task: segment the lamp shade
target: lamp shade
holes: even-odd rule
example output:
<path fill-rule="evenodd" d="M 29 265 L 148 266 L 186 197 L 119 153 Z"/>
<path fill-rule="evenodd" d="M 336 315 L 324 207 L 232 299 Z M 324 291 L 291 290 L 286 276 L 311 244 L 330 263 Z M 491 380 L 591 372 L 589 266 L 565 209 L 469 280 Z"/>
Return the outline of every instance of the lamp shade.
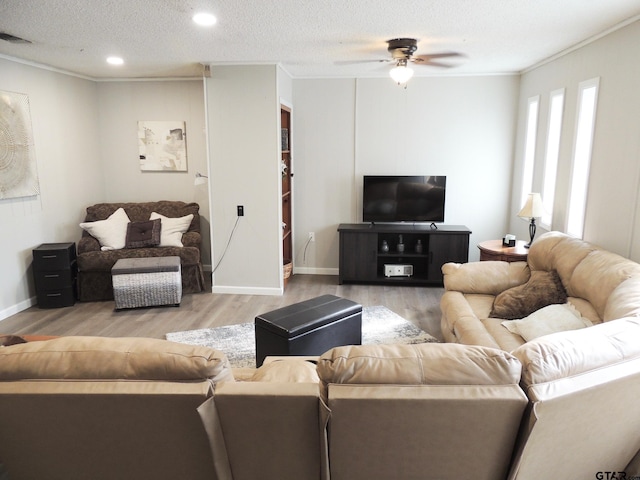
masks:
<path fill-rule="evenodd" d="M 525 204 L 517 215 L 518 217 L 525 218 L 538 218 L 542 217 L 545 213 L 545 211 L 541 197 L 539 193 L 529 193 Z"/>
<path fill-rule="evenodd" d="M 408 82 L 408 81 L 413 75 L 413 70 L 405 65 L 400 63 L 390 71 L 390 76 L 398 85 L 402 85 Z"/>
<path fill-rule="evenodd" d="M 198 172 L 197 172 L 195 176 L 194 185 L 201 185 L 207 183 L 208 179 L 208 177 Z"/>

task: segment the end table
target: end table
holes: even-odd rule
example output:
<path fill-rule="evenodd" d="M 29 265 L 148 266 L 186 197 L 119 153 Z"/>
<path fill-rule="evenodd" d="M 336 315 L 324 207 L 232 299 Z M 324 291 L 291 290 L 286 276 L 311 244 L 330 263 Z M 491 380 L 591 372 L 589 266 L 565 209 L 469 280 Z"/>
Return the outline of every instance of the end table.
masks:
<path fill-rule="evenodd" d="M 505 262 L 527 261 L 528 249 L 523 246 L 528 242 L 521 240 L 516 241 L 516 245 L 513 247 L 506 247 L 502 245 L 502 239 L 497 240 L 490 240 L 479 243 L 478 247 L 480 251 L 480 261 L 507 261 Z"/>

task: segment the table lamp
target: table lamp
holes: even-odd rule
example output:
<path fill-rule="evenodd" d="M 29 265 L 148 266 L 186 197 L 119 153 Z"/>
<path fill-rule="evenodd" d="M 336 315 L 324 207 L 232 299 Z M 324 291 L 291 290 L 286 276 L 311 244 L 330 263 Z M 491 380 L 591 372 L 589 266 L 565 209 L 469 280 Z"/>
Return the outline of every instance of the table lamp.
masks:
<path fill-rule="evenodd" d="M 530 247 L 536 232 L 536 227 L 535 218 L 541 218 L 545 212 L 540 194 L 538 193 L 530 193 L 528 195 L 526 203 L 517 215 L 519 218 L 530 219 L 529 229 L 530 239 L 530 243 L 524 246 L 526 248 Z"/>

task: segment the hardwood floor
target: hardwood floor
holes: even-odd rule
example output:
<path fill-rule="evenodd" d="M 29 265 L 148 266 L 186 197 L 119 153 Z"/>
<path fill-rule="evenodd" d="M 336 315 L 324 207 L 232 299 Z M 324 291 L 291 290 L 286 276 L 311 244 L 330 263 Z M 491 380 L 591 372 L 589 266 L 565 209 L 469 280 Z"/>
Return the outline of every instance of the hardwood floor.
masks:
<path fill-rule="evenodd" d="M 350 299 L 365 306 L 383 305 L 441 340 L 439 303 L 444 289 L 437 287 L 428 287 L 352 285 L 338 285 L 337 276 L 311 275 L 295 275 L 290 278 L 283 296 L 272 296 L 221 294 L 210 294 L 210 288 L 204 293 L 183 295 L 181 307 L 161 307 L 115 311 L 113 301 L 99 302 L 78 302 L 75 306 L 56 309 L 41 309 L 36 306 L 0 321 L 0 332 L 9 334 L 74 335 L 107 336 L 111 337 L 130 336 L 161 338 L 169 332 L 213 327 L 254 321 L 255 316 L 266 312 L 324 294 L 331 294 Z"/>

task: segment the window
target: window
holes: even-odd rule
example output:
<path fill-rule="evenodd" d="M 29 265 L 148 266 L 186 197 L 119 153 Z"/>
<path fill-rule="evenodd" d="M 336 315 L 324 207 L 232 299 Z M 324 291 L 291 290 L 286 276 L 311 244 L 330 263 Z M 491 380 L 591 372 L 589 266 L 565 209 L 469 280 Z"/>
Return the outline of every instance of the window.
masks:
<path fill-rule="evenodd" d="M 548 229 L 551 229 L 552 218 L 557 172 L 562 124 L 564 101 L 564 89 L 559 89 L 550 93 L 550 99 L 549 118 L 544 169 L 544 173 L 542 191 L 542 197 L 545 214 L 541 219 L 542 226 Z"/>
<path fill-rule="evenodd" d="M 596 111 L 599 77 L 580 83 L 578 95 L 578 107 L 575 142 L 572 164 L 571 182 L 567 218 L 567 233 L 578 238 L 582 238 L 585 218 L 588 185 Z"/>
<path fill-rule="evenodd" d="M 521 199 L 520 206 L 523 206 L 526 202 L 528 194 L 532 191 L 535 153 L 537 130 L 538 111 L 539 107 L 539 96 L 528 98 L 526 133 L 524 151 L 523 173 L 522 182 Z"/>

